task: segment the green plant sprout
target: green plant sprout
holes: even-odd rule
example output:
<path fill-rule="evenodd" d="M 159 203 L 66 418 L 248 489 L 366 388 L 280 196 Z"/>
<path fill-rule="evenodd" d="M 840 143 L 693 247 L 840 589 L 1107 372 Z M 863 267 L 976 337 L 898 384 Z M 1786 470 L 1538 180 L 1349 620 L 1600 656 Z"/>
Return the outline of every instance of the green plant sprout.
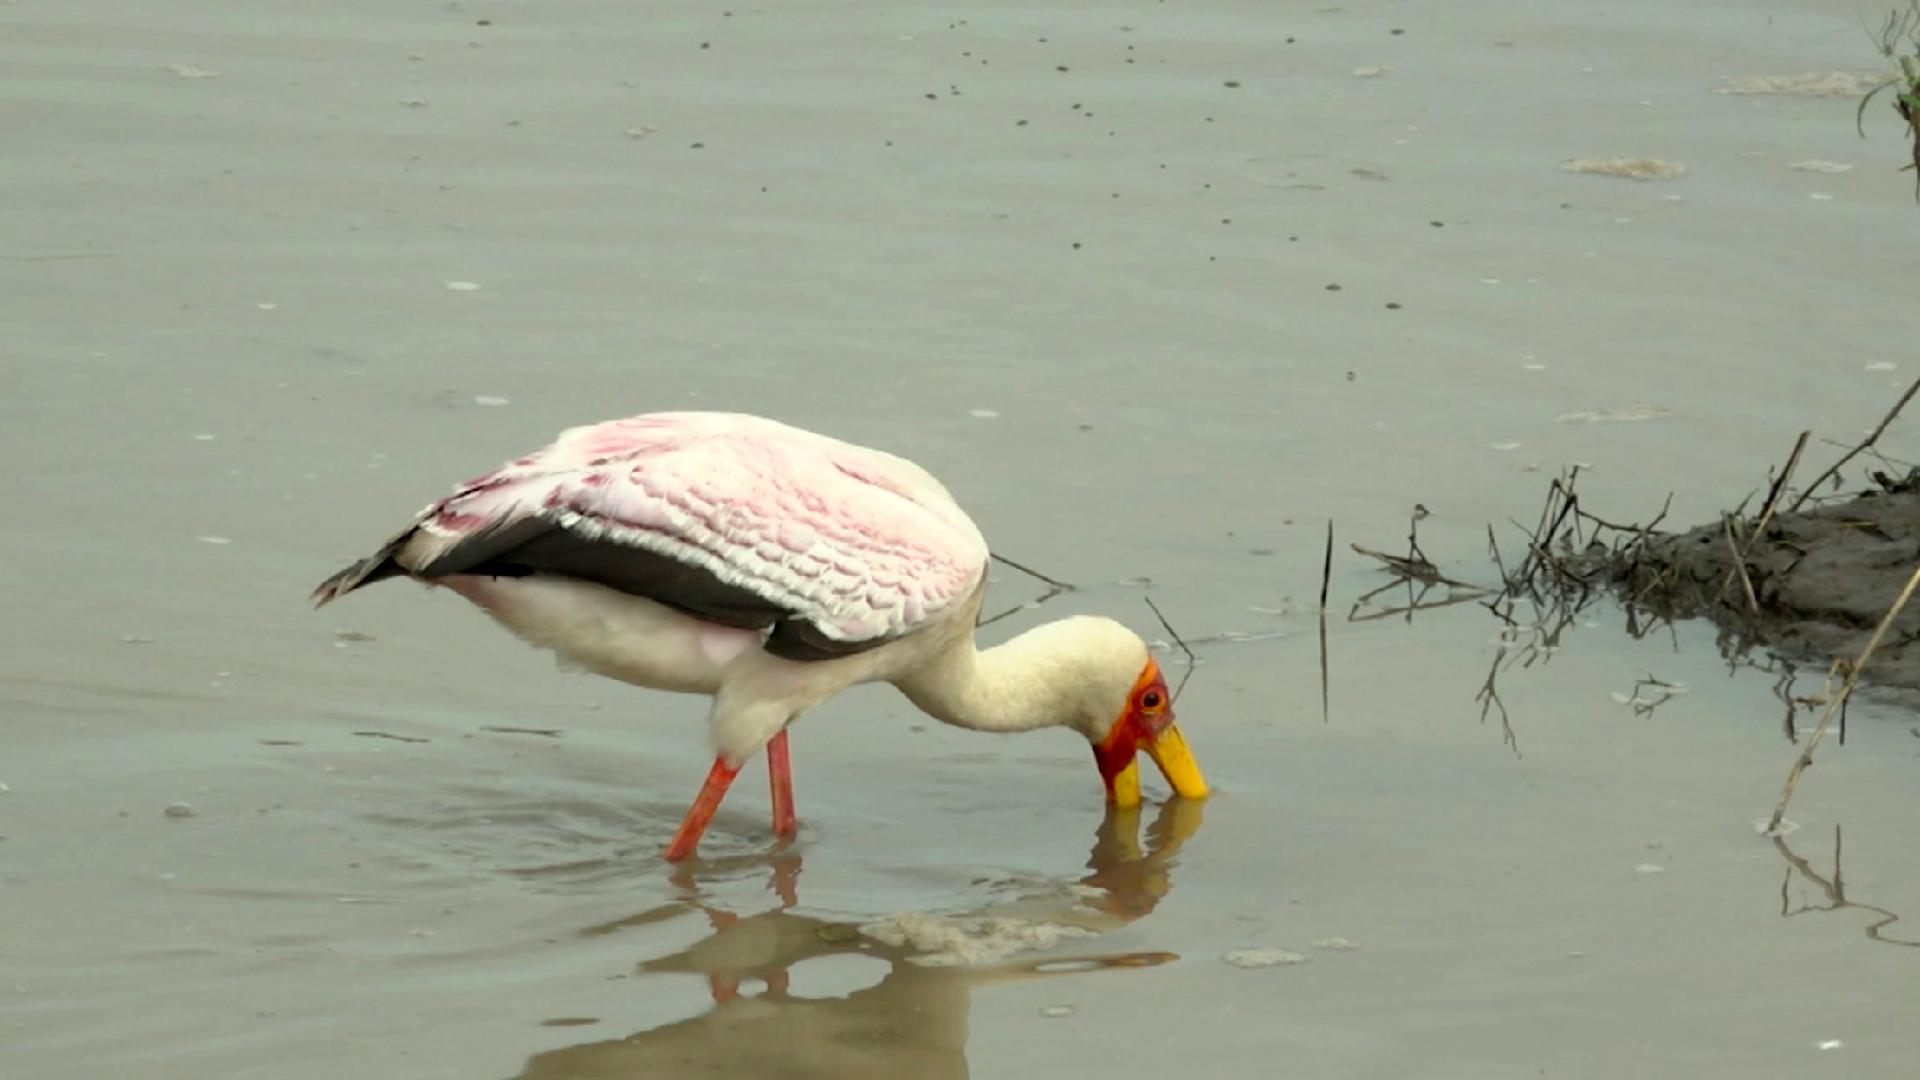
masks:
<path fill-rule="evenodd" d="M 1895 88 L 1893 107 L 1905 123 L 1912 142 L 1912 162 L 1901 169 L 1916 171 L 1916 201 L 1920 201 L 1920 0 L 1910 0 L 1907 10 L 1893 9 L 1875 36 L 1878 50 L 1895 69 L 1894 75 L 1865 94 L 1860 101 L 1856 116 L 1856 128 L 1864 138 L 1864 114 L 1870 102 L 1884 89 Z"/>

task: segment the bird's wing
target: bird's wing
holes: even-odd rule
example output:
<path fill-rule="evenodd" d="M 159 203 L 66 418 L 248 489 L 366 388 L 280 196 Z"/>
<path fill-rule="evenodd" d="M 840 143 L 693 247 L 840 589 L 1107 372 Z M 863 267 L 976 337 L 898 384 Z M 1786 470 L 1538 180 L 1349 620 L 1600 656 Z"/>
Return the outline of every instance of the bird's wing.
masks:
<path fill-rule="evenodd" d="M 964 602 L 983 577 L 988 549 L 976 528 L 933 477 L 902 459 L 761 419 L 723 414 L 654 414 L 567 431 L 553 445 L 471 482 L 426 511 L 393 551 L 397 566 L 421 578 L 458 573 L 559 573 L 596 581 L 729 625 L 772 627 L 768 650 L 795 659 L 819 659 L 863 650 L 924 626 Z"/>

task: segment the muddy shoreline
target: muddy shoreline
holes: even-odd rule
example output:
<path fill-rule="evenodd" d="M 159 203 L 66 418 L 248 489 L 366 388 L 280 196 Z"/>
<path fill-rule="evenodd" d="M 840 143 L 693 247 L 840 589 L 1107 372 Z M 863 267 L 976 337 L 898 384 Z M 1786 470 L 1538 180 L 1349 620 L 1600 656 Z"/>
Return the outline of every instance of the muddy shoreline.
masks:
<path fill-rule="evenodd" d="M 1819 665 L 1858 656 L 1920 559 L 1920 492 L 1897 491 L 1866 494 L 1815 509 L 1776 515 L 1736 559 L 1735 547 L 1723 523 L 1705 524 L 1682 533 L 1651 538 L 1637 558 L 1615 568 L 1624 596 L 1669 618 L 1706 617 L 1727 632 L 1734 648 L 1763 647 L 1791 661 Z M 1862 676 L 1878 686 L 1920 692 L 1920 608 L 1910 606 L 1898 613 Z M 1741 581 L 1735 565 L 1743 567 L 1752 593 Z"/>

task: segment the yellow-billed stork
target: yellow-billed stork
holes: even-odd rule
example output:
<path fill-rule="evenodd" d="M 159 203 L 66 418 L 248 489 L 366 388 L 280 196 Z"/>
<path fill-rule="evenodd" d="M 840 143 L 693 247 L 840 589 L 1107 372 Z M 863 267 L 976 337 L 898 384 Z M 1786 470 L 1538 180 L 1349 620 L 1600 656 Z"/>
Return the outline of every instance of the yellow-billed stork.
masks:
<path fill-rule="evenodd" d="M 311 594 L 318 606 L 374 581 L 403 576 L 453 589 L 523 639 L 586 669 L 642 687 L 712 695 L 709 727 L 717 759 L 666 853 L 670 861 L 690 855 L 742 764 L 764 747 L 768 755 L 775 834 L 789 838 L 796 828 L 786 728 L 798 716 L 854 683 L 890 681 L 924 712 L 948 724 L 997 733 L 1066 726 L 1087 737 L 1111 802 L 1130 807 L 1141 800 L 1135 754 L 1144 748 L 1181 797 L 1204 798 L 1207 786 L 1176 725 L 1165 680 L 1143 639 L 1113 619 L 1077 616 L 1045 624 L 983 651 L 973 640 L 990 554 L 981 533 L 939 482 L 909 460 L 742 413 L 677 412 L 644 415 L 565 430 L 552 445 L 512 461 L 432 503 L 374 553 L 325 580 Z"/>

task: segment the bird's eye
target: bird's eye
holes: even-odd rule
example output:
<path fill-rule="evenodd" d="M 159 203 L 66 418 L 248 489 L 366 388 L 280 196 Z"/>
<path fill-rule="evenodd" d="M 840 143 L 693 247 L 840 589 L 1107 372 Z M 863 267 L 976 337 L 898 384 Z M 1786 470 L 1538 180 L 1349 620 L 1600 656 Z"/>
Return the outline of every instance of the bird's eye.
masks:
<path fill-rule="evenodd" d="M 1157 690 L 1149 690 L 1141 697 L 1141 705 L 1143 709 L 1151 711 L 1160 708 L 1164 702 L 1164 698 L 1161 692 Z"/>

